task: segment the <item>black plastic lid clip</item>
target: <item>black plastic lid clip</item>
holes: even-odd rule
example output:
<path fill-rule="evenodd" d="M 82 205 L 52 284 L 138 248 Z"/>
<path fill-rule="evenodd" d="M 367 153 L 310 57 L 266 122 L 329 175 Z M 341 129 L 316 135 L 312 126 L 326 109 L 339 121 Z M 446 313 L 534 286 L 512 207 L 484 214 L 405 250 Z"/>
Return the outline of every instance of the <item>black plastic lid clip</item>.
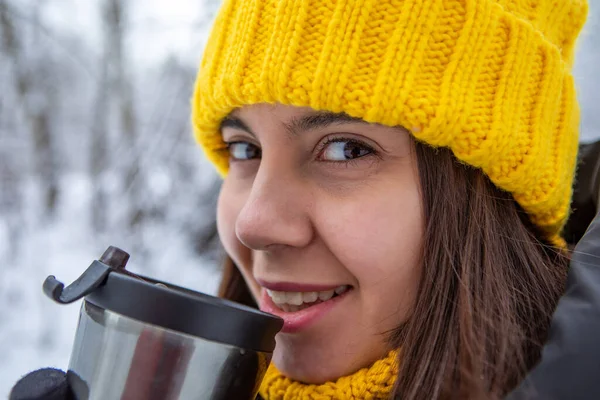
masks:
<path fill-rule="evenodd" d="M 100 259 L 94 261 L 80 277 L 71 284 L 65 288 L 63 283 L 59 281 L 52 275 L 47 277 L 43 285 L 44 293 L 59 304 L 66 304 L 74 302 L 89 294 L 103 284 L 111 271 L 116 270 L 124 270 L 127 262 L 129 258 L 129 254 L 122 250 L 111 245 L 104 253 Z"/>

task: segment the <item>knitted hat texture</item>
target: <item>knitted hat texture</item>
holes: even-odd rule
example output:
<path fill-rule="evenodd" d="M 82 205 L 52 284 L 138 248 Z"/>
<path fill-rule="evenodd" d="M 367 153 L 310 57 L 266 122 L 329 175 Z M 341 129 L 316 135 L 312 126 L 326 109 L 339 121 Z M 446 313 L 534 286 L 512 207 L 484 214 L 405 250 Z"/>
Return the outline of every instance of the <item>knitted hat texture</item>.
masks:
<path fill-rule="evenodd" d="M 259 103 L 276 103 L 344 113 L 375 123 L 391 126 L 404 126 L 417 139 L 430 145 L 449 147 L 458 159 L 482 170 L 500 188 L 509 191 L 547 237 L 556 241 L 569 213 L 578 143 L 579 114 L 572 73 L 575 40 L 585 21 L 589 9 L 585 0 L 225 0 L 207 44 L 197 79 L 193 101 L 193 123 L 195 136 L 220 173 L 225 176 L 228 168 L 228 154 L 219 129 L 221 120 L 237 107 Z"/>

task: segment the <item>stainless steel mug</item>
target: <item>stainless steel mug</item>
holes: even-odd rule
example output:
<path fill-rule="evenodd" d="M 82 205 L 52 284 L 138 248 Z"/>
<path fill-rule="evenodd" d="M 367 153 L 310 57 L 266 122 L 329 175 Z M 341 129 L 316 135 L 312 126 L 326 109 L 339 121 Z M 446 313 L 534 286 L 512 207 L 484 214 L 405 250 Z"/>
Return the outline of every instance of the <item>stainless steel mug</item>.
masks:
<path fill-rule="evenodd" d="M 66 288 L 53 276 L 49 276 L 44 283 L 44 292 L 58 303 L 65 304 L 84 298 L 67 375 L 69 383 L 78 400 L 96 399 L 151 400 L 201 399 L 220 400 L 242 400 L 255 398 L 275 346 L 274 337 L 284 324 L 280 318 L 236 303 L 130 273 L 124 269 L 130 255 L 119 249 L 111 246 L 99 260 L 93 262 L 79 278 Z"/>

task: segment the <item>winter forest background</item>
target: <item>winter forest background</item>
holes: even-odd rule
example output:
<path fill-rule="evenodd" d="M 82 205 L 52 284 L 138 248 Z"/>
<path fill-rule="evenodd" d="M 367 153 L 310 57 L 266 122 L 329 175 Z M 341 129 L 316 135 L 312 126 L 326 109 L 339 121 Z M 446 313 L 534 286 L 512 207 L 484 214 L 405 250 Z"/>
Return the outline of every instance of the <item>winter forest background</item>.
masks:
<path fill-rule="evenodd" d="M 132 254 L 128 269 L 204 292 L 214 293 L 218 276 L 219 246 L 213 222 L 219 180 L 191 137 L 189 106 L 197 65 L 220 0 L 0 0 L 0 398 L 5 398 L 13 383 L 23 374 L 38 367 L 53 366 L 66 369 L 78 316 L 78 305 L 58 306 L 42 295 L 41 284 L 47 275 L 52 274 L 70 283 L 109 245 L 117 245 Z M 581 43 L 576 71 L 583 111 L 582 142 L 600 137 L 600 113 L 594 111 L 600 101 L 600 2 L 590 0 L 592 14 Z"/>

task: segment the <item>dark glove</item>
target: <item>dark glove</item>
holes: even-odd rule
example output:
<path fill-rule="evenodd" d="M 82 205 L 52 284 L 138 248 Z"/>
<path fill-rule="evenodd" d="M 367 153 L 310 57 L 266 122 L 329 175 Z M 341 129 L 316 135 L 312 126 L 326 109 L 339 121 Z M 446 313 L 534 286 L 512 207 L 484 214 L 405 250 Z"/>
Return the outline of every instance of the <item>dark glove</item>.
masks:
<path fill-rule="evenodd" d="M 66 373 L 57 369 L 45 368 L 31 372 L 19 380 L 10 393 L 9 400 L 73 400 L 74 398 L 69 386 Z"/>

